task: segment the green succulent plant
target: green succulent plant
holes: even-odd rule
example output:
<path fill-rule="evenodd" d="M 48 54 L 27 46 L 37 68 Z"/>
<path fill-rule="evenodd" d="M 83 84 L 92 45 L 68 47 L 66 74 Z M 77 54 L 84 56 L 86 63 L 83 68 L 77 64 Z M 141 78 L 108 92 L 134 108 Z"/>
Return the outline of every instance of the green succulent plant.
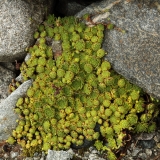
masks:
<path fill-rule="evenodd" d="M 65 150 L 70 148 L 72 143 L 78 146 L 83 144 L 85 139 L 91 141 L 95 141 L 95 145 L 98 150 L 107 151 L 107 158 L 110 160 L 117 160 L 114 151 L 120 149 L 125 143 L 125 136 L 124 131 L 141 132 L 150 132 L 154 130 L 156 126 L 153 120 L 158 114 L 157 103 L 145 102 L 144 93 L 140 88 L 132 84 L 118 74 L 111 68 L 111 64 L 102 58 L 108 53 L 102 49 L 101 45 L 104 35 L 103 33 L 104 29 L 104 24 L 98 24 L 90 28 L 79 20 L 73 17 L 56 18 L 51 14 L 45 22 L 40 25 L 33 37 L 39 42 L 28 50 L 31 56 L 27 62 L 22 64 L 20 69 L 24 80 L 33 79 L 34 81 L 32 85 L 27 91 L 26 96 L 18 99 L 14 111 L 21 116 L 16 129 L 12 131 L 12 136 L 8 138 L 7 142 L 11 144 L 17 142 L 22 146 L 25 154 L 32 154 L 36 151 L 44 150 L 47 154 L 48 149 L 53 149 L 58 150 L 63 149 Z M 60 41 L 62 46 L 62 53 L 58 57 L 54 58 L 54 52 L 48 42 L 48 38 Z M 99 131 L 95 131 L 96 124 L 100 125 Z M 86 20 L 90 17 L 86 14 L 83 18 Z M 99 140 L 103 136 L 103 142 Z M 109 30 L 113 27 L 108 25 Z"/>

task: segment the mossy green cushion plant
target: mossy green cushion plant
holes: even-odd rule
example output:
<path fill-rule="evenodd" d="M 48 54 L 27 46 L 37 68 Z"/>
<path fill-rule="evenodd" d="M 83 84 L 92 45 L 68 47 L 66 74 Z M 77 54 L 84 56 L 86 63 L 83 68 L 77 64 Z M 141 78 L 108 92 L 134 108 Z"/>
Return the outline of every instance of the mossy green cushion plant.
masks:
<path fill-rule="evenodd" d="M 108 154 L 108 159 L 115 160 L 116 158 L 113 151 L 118 150 L 121 146 L 125 145 L 125 139 L 128 130 L 135 132 L 152 132 L 155 128 L 155 123 L 152 119 L 157 116 L 158 112 L 157 106 L 153 103 L 152 105 L 147 103 L 143 97 L 144 93 L 140 88 L 132 84 L 112 70 L 109 62 L 104 61 L 103 57 L 107 54 L 101 47 L 103 36 L 104 27 L 101 23 L 92 27 L 88 27 L 73 17 L 56 18 L 51 14 L 45 22 L 40 25 L 33 38 L 39 39 L 34 46 L 29 48 L 30 58 L 27 62 L 22 64 L 21 71 L 24 81 L 28 79 L 34 79 L 33 85 L 28 90 L 25 97 L 19 98 L 16 105 L 15 112 L 21 115 L 17 128 L 13 131 L 12 136 L 6 141 L 12 144 L 16 142 L 22 146 L 25 153 L 33 154 L 34 152 L 43 150 L 47 153 L 48 149 L 61 150 L 65 150 L 70 148 L 71 144 L 82 145 L 84 138 L 90 141 L 95 141 L 95 145 L 98 150 L 106 150 Z M 63 49 L 61 55 L 55 58 L 51 46 L 47 43 L 48 39 L 56 40 L 60 40 Z M 94 130 L 96 124 L 100 124 L 100 132 Z M 104 138 L 102 143 L 99 138 L 100 134 Z"/>

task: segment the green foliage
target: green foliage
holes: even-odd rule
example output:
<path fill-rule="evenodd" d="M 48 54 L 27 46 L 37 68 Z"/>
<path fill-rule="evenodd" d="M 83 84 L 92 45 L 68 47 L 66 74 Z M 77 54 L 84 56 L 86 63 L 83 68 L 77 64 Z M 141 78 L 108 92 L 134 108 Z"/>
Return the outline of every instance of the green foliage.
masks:
<path fill-rule="evenodd" d="M 106 53 L 101 47 L 101 43 L 103 39 L 104 26 L 101 23 L 92 27 L 88 27 L 73 17 L 55 18 L 51 14 L 43 24 L 39 26 L 38 30 L 34 35 L 35 39 L 39 38 L 38 45 L 35 45 L 28 50 L 32 57 L 26 63 L 21 64 L 21 71 L 24 81 L 30 78 L 34 80 L 33 85 L 27 90 L 26 97 L 20 98 L 17 101 L 15 112 L 21 115 L 21 119 L 18 123 L 17 128 L 13 131 L 12 136 L 6 141 L 11 144 L 15 142 L 19 143 L 23 148 L 25 153 L 33 154 L 33 151 L 38 151 L 42 150 L 47 153 L 48 149 L 53 149 L 57 150 L 70 148 L 71 144 L 80 145 L 84 144 L 84 138 L 90 141 L 95 140 L 95 145 L 98 150 L 107 151 L 108 159 L 115 160 L 116 156 L 113 152 L 125 144 L 125 136 L 124 131 L 128 130 L 138 132 L 151 132 L 156 128 L 153 119 L 159 112 L 155 103 L 145 103 L 142 90 L 126 80 L 120 75 L 113 71 L 109 62 L 103 59 Z M 52 48 L 47 42 L 48 38 L 61 41 L 62 47 L 62 54 L 53 59 L 54 55 Z M 100 124 L 100 132 L 94 130 L 96 124 Z M 103 142 L 99 141 L 100 134 L 103 138 Z M 88 15 L 84 15 L 84 19 L 89 19 Z"/>

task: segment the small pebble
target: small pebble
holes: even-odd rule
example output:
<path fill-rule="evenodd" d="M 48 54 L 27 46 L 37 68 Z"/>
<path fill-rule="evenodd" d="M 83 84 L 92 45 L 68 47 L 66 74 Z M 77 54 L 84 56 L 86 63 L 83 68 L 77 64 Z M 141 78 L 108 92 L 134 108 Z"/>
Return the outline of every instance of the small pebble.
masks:
<path fill-rule="evenodd" d="M 89 147 L 89 148 L 90 153 L 93 149 L 94 151 L 94 147 L 90 146 L 92 147 Z"/>
<path fill-rule="evenodd" d="M 138 154 L 142 149 L 138 148 L 134 148 L 132 154 L 133 157 L 137 156 Z"/>
<path fill-rule="evenodd" d="M 36 152 L 34 153 L 34 157 L 36 157 L 40 154 L 37 152 Z"/>
<path fill-rule="evenodd" d="M 89 152 L 85 152 L 84 155 L 84 157 L 89 157 L 90 153 Z"/>
<path fill-rule="evenodd" d="M 11 151 L 10 154 L 10 156 L 12 159 L 17 157 L 19 154 L 20 153 Z"/>
<path fill-rule="evenodd" d="M 92 150 L 91 154 L 92 153 L 93 154 L 97 154 L 99 152 L 96 150 Z"/>
<path fill-rule="evenodd" d="M 33 160 L 40 160 L 40 157 L 34 157 Z"/>
<path fill-rule="evenodd" d="M 153 138 L 155 134 L 156 133 L 141 133 L 138 137 L 137 135 L 137 139 L 140 140 L 149 140 L 153 139 Z"/>
<path fill-rule="evenodd" d="M 155 142 L 159 142 L 159 140 L 157 136 L 156 136 L 153 138 Z"/>
<path fill-rule="evenodd" d="M 135 146 L 135 144 L 133 142 L 130 147 L 130 148 L 134 148 Z"/>
<path fill-rule="evenodd" d="M 9 158 L 9 156 L 6 152 L 3 156 L 5 157 L 3 158 L 7 158 L 5 159 Z"/>
<path fill-rule="evenodd" d="M 34 159 L 30 157 L 26 157 L 25 160 L 32 160 Z"/>
<path fill-rule="evenodd" d="M 160 134 L 158 132 L 154 137 L 154 139 L 156 142 L 160 142 Z"/>
<path fill-rule="evenodd" d="M 156 145 L 159 149 L 160 147 L 160 143 L 156 143 Z"/>
<path fill-rule="evenodd" d="M 157 156 L 157 149 L 153 149 L 153 151 L 152 149 L 153 155 Z"/>
<path fill-rule="evenodd" d="M 147 158 L 147 157 L 146 153 L 141 153 L 137 156 L 143 160 L 146 160 Z"/>
<path fill-rule="evenodd" d="M 153 147 L 157 144 L 156 143 L 153 139 L 151 140 L 142 140 L 138 141 L 137 145 L 141 146 L 143 148 L 150 148 L 148 149 L 155 148 Z"/>
<path fill-rule="evenodd" d="M 67 152 L 70 154 L 74 155 L 74 151 L 70 148 Z"/>
<path fill-rule="evenodd" d="M 145 152 L 149 158 L 152 154 L 152 150 L 150 149 L 145 149 Z"/>
<path fill-rule="evenodd" d="M 131 156 L 129 155 L 131 155 L 131 151 L 129 150 L 127 150 L 127 155 Z"/>
<path fill-rule="evenodd" d="M 44 157 L 45 157 L 45 153 L 43 151 L 41 156 Z"/>
<path fill-rule="evenodd" d="M 90 153 L 89 158 L 88 160 L 103 160 L 105 159 L 101 158 L 96 154 L 91 154 Z"/>

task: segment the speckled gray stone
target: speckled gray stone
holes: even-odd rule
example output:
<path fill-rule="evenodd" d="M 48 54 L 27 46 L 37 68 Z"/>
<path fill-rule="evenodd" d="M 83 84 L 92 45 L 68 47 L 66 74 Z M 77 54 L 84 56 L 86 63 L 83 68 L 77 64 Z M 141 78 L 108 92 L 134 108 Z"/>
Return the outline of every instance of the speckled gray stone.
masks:
<path fill-rule="evenodd" d="M 124 34 L 119 31 L 115 30 L 105 32 L 106 34 L 103 46 L 109 54 L 106 57 L 111 63 L 114 69 L 132 82 L 142 87 L 145 91 L 154 96 L 160 99 L 160 56 L 159 52 L 160 48 L 160 26 L 159 28 L 160 20 L 160 15 L 159 11 L 155 8 L 150 8 L 144 4 L 140 9 L 137 3 L 118 3 L 115 7 L 111 9 L 112 14 L 109 17 L 112 23 L 113 23 L 118 27 L 123 29 L 127 32 Z"/>
<path fill-rule="evenodd" d="M 147 159 L 147 154 L 145 153 L 140 153 L 139 156 L 140 159 L 145 160 Z"/>
<path fill-rule="evenodd" d="M 148 149 L 145 149 L 145 153 L 146 153 L 148 157 L 151 157 L 152 153 L 152 150 Z"/>
<path fill-rule="evenodd" d="M 16 67 L 13 63 L 9 62 L 0 62 L 0 66 L 1 66 L 13 72 L 15 72 L 15 67 Z"/>
<path fill-rule="evenodd" d="M 2 66 L 0 66 L 0 104 L 6 97 L 7 99 L 8 94 L 9 95 L 8 89 L 9 83 L 10 85 L 12 79 L 14 79 L 16 75 L 12 71 L 7 69 Z"/>
<path fill-rule="evenodd" d="M 25 49 L 34 43 L 33 33 L 34 33 L 38 25 L 39 24 L 43 21 L 45 13 L 45 5 L 40 4 L 42 3 L 37 3 L 37 1 L 33 1 L 15 0 L 3 0 L 1 1 L 0 2 L 0 51 L 0 62 L 6 62 L 13 61 L 24 58 L 26 54 Z"/>
<path fill-rule="evenodd" d="M 148 133 L 142 132 L 144 133 L 137 134 L 136 137 L 138 140 L 152 140 L 156 133 L 154 132 Z"/>
<path fill-rule="evenodd" d="M 134 157 L 138 155 L 138 153 L 143 149 L 137 148 L 135 147 L 132 153 L 133 158 Z"/>
<path fill-rule="evenodd" d="M 137 146 L 139 146 L 143 148 L 148 148 L 149 149 L 154 148 L 155 145 L 156 147 L 156 141 L 155 143 L 154 139 L 150 140 L 139 140 L 137 144 Z"/>
<path fill-rule="evenodd" d="M 77 13 L 86 7 L 85 5 L 82 5 L 75 2 L 69 2 L 68 5 L 68 9 L 67 16 L 75 15 Z"/>
<path fill-rule="evenodd" d="M 106 160 L 103 158 L 101 158 L 96 154 L 91 153 L 89 156 L 88 160 Z"/>
<path fill-rule="evenodd" d="M 101 2 L 93 4 L 87 7 L 75 16 L 80 17 L 86 13 L 97 16 L 96 22 L 110 23 L 110 22 L 116 25 L 117 29 L 111 30 L 105 30 L 105 36 L 103 44 L 103 48 L 108 52 L 106 58 L 112 65 L 115 70 L 133 83 L 138 85 L 142 88 L 148 93 L 153 96 L 160 99 L 160 52 L 159 54 L 160 46 L 160 16 L 159 5 L 153 1 L 149 0 L 141 1 L 131 0 L 132 1 L 122 0 L 105 0 Z M 126 30 L 125 34 L 119 30 Z M 160 3 L 159 0 L 156 1 Z"/>
<path fill-rule="evenodd" d="M 71 148 L 69 151 L 65 151 L 61 150 L 61 151 L 48 150 L 48 154 L 46 158 L 46 160 L 69 160 L 73 158 L 73 154 L 74 154 Z"/>
<path fill-rule="evenodd" d="M 20 153 L 11 151 L 10 153 L 10 157 L 13 159 L 17 157 L 19 154 Z"/>
<path fill-rule="evenodd" d="M 14 108 L 19 97 L 24 96 L 28 88 L 31 86 L 32 82 L 31 80 L 28 80 L 21 85 L 13 92 L 3 101 L 0 104 L 0 141 L 2 140 L 6 140 L 11 134 L 13 129 L 15 129 L 16 125 L 16 120 L 18 119 L 18 115 L 14 113 Z"/>
<path fill-rule="evenodd" d="M 158 142 L 156 143 L 160 142 L 160 133 L 156 133 L 156 135 L 154 137 L 155 142 Z"/>

